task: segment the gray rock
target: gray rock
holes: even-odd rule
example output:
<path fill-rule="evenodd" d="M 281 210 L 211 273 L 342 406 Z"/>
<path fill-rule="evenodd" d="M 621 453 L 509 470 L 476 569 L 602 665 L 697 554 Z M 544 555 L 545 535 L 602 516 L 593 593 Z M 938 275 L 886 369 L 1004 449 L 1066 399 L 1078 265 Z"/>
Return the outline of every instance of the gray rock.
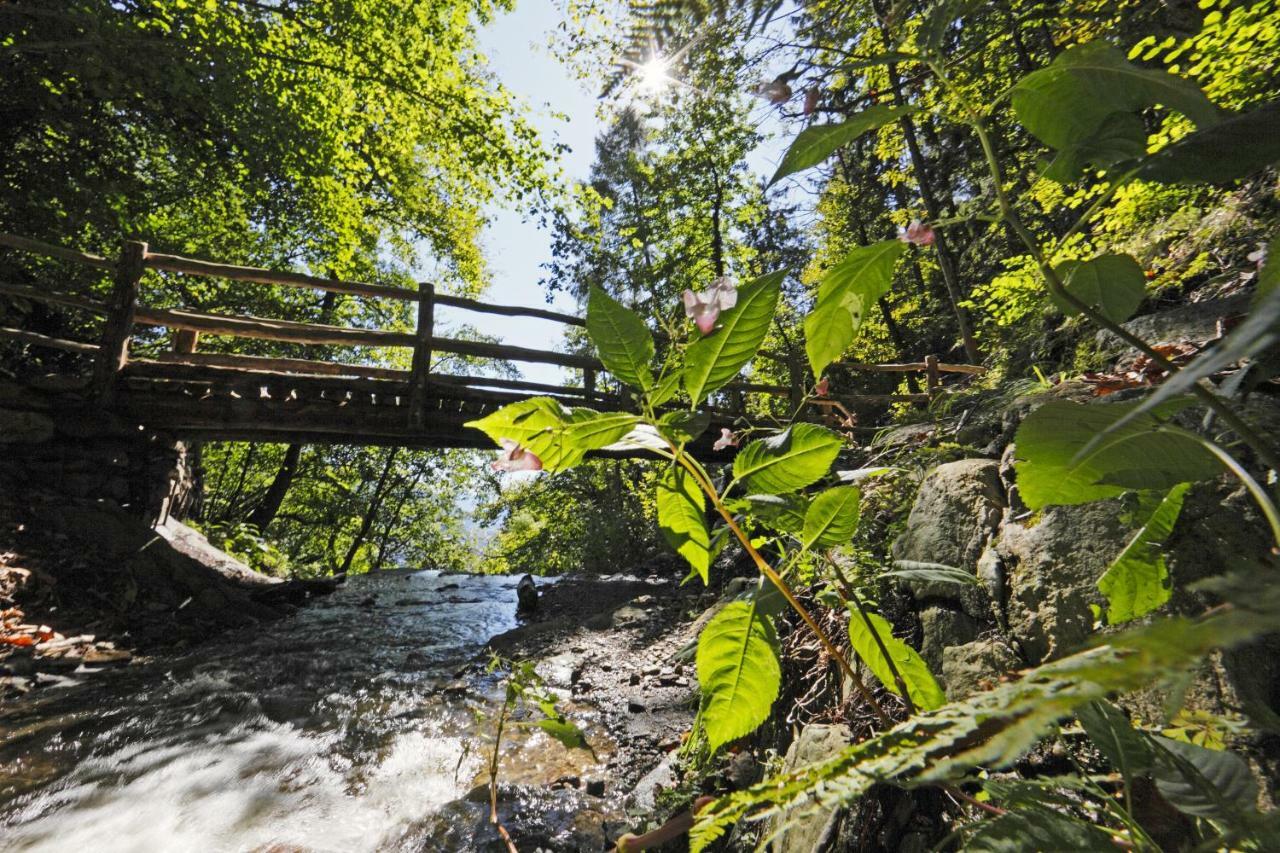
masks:
<path fill-rule="evenodd" d="M 921 656 L 936 675 L 942 672 L 944 652 L 948 647 L 962 645 L 973 641 L 979 633 L 978 623 L 962 610 L 939 606 L 931 606 L 920 612 L 922 639 L 920 649 Z"/>
<path fill-rule="evenodd" d="M 972 642 L 944 649 L 942 657 L 942 672 L 948 698 L 955 701 L 985 689 L 1005 674 L 1020 667 L 1021 662 L 1014 652 L 1001 642 L 994 640 L 977 640 Z"/>
<path fill-rule="evenodd" d="M 840 809 L 830 809 L 797 816 L 792 815 L 773 843 L 773 853 L 820 853 L 825 850 L 834 836 L 839 824 Z M 785 770 L 790 771 L 826 760 L 846 748 L 852 742 L 852 734 L 845 725 L 810 724 L 802 730 L 787 752 L 784 762 Z"/>
<path fill-rule="evenodd" d="M 1118 499 L 1075 506 L 1049 507 L 1029 526 L 1014 522 L 1003 525 L 997 548 L 1006 571 L 1009 590 L 1007 609 L 1009 627 L 1030 664 L 1034 665 L 1076 649 L 1092 630 L 1093 618 L 1089 605 L 1103 603 L 1095 583 L 1128 540 L 1130 529 L 1122 520 L 1122 504 Z"/>
<path fill-rule="evenodd" d="M 0 409 L 0 443 L 11 444 L 34 444 L 48 441 L 54 435 L 55 425 L 53 418 L 37 412 Z"/>
<path fill-rule="evenodd" d="M 1123 324 L 1124 328 L 1152 344 L 1170 343 L 1184 341 L 1206 341 L 1218 337 L 1218 324 L 1220 320 L 1248 313 L 1251 296 L 1247 294 L 1239 294 L 1224 299 L 1193 303 L 1169 310 L 1136 317 Z M 1126 349 L 1126 345 L 1110 332 L 1102 331 L 1097 334 L 1097 345 L 1104 350 L 1115 351 Z"/>

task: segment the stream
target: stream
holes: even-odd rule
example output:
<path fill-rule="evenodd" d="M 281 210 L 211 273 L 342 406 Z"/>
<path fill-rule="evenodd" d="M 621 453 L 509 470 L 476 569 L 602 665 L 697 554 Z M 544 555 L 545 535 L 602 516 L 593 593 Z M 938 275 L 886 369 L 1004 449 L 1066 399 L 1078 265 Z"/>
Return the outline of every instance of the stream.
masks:
<path fill-rule="evenodd" d="M 491 636 L 516 627 L 515 577 L 446 575 L 426 570 L 355 577 L 337 591 L 286 618 L 243 634 L 219 636 L 193 649 L 108 673 L 70 676 L 72 683 L 38 690 L 0 709 L 0 851 L 272 851 L 367 851 L 405 848 L 411 830 L 447 802 L 461 798 L 484 778 L 476 712 L 495 710 L 501 685 L 482 675 L 456 678 Z M 558 775 L 581 772 L 583 760 L 535 733 L 505 775 L 512 781 L 545 785 Z M 420 827 L 413 849 L 440 849 L 422 841 Z"/>

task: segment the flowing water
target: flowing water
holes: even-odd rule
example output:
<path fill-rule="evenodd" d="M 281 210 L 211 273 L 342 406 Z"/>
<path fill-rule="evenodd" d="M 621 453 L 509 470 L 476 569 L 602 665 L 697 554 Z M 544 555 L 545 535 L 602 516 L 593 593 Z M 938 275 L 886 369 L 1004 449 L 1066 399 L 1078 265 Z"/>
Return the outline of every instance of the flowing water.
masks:
<path fill-rule="evenodd" d="M 253 633 L 222 636 L 179 655 L 80 680 L 80 684 L 38 690 L 0 710 L 0 851 L 40 851 L 361 851 L 393 848 L 408 828 L 480 782 L 484 761 L 477 739 L 477 710 L 493 709 L 500 685 L 479 676 L 460 683 L 455 676 L 481 650 L 487 638 L 516 626 L 515 578 L 449 575 L 427 571 L 354 578 L 333 595 Z M 511 771 L 537 783 L 573 769 L 555 744 L 532 743 Z"/>

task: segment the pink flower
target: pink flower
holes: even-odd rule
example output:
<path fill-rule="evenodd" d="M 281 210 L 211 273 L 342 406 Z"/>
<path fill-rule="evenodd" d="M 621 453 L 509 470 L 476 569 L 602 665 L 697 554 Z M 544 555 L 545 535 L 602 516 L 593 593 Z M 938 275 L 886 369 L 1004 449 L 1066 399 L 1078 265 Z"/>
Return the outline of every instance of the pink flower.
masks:
<path fill-rule="evenodd" d="M 721 433 L 721 437 L 714 442 L 713 446 L 713 450 L 718 451 L 726 449 L 728 447 L 737 447 L 739 442 L 737 437 L 729 428 L 722 428 Z"/>
<path fill-rule="evenodd" d="M 1246 256 L 1247 260 L 1255 265 L 1260 271 L 1265 264 L 1267 259 L 1267 253 L 1268 246 L 1260 243 L 1257 249 Z"/>
<path fill-rule="evenodd" d="M 683 299 L 686 316 L 694 320 L 703 335 L 710 334 L 714 328 L 720 312 L 735 307 L 737 299 L 736 283 L 731 277 L 723 276 L 714 280 L 709 288 L 700 294 L 696 294 L 691 290 L 684 290 Z"/>
<path fill-rule="evenodd" d="M 538 471 L 543 469 L 542 462 L 538 456 L 529 450 L 523 448 L 515 441 L 503 438 L 499 442 L 503 450 L 493 462 L 491 467 L 496 471 Z"/>
<path fill-rule="evenodd" d="M 815 388 L 815 394 L 819 397 L 824 397 L 828 396 L 829 390 L 829 378 L 825 377 L 818 382 Z"/>
<path fill-rule="evenodd" d="M 820 90 L 814 86 L 806 90 L 803 108 L 803 115 L 808 116 L 813 114 L 818 104 L 820 96 Z"/>
<path fill-rule="evenodd" d="M 933 245 L 935 238 L 935 234 L 932 228 L 918 220 L 912 220 L 907 227 L 899 232 L 898 239 L 904 242 L 923 247 Z"/>

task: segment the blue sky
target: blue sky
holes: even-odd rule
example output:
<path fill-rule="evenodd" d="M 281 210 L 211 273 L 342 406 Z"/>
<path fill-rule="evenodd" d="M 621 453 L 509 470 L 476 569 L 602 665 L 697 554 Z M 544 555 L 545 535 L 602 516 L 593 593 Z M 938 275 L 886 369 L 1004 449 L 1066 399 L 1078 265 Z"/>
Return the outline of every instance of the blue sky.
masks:
<path fill-rule="evenodd" d="M 570 146 L 561 163 L 569 180 L 586 179 L 594 158 L 594 139 L 602 128 L 596 114 L 597 96 L 571 77 L 545 46 L 561 16 L 551 0 L 522 0 L 512 13 L 500 16 L 480 33 L 480 45 L 498 79 L 532 110 L 528 116 L 549 143 L 558 140 Z M 485 299 L 493 303 L 546 307 L 545 290 L 538 284 L 550 255 L 551 233 L 511 211 L 495 209 L 483 242 L 494 278 Z M 529 318 L 497 318 L 459 312 L 456 321 L 474 322 L 483 332 L 500 335 L 505 343 L 551 349 L 562 339 L 563 325 Z M 747 161 L 760 175 L 770 173 L 781 155 L 783 142 L 779 136 L 763 144 Z M 557 366 L 526 363 L 518 365 L 527 379 L 537 382 L 560 382 L 567 378 Z M 778 129 L 775 111 L 761 100 L 752 111 L 752 118 L 771 134 Z M 577 314 L 577 306 L 561 293 L 551 308 Z M 552 108 L 569 116 L 568 121 L 550 116 Z M 446 323 L 456 320 L 443 310 Z"/>

